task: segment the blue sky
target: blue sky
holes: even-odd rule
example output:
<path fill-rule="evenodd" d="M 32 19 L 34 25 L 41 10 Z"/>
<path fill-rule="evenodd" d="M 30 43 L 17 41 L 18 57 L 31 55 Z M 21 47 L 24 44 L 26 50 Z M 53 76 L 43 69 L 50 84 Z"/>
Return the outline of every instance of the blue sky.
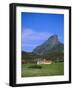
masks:
<path fill-rule="evenodd" d="M 51 36 L 55 34 L 56 35 L 58 35 L 58 37 L 60 41 L 60 42 L 64 43 L 64 15 L 62 14 L 52 14 L 38 13 L 30 13 L 22 12 L 21 17 L 21 29 L 22 29 L 21 33 L 22 31 L 21 40 L 22 38 L 21 43 L 21 50 L 29 52 L 33 52 L 31 51 L 37 46 L 43 43 Z"/>

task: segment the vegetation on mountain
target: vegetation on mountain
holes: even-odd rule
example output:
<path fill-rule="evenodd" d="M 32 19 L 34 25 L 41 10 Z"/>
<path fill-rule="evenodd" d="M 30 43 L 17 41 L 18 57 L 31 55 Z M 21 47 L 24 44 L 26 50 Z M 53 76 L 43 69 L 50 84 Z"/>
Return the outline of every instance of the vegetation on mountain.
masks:
<path fill-rule="evenodd" d="M 59 40 L 57 35 L 54 35 L 49 38 L 49 39 L 39 46 L 36 47 L 32 52 L 28 52 L 22 51 L 22 61 L 24 64 L 24 60 L 26 64 L 27 62 L 30 63 L 36 63 L 37 58 L 39 58 L 53 61 L 54 62 L 63 62 L 64 60 L 64 46 Z"/>

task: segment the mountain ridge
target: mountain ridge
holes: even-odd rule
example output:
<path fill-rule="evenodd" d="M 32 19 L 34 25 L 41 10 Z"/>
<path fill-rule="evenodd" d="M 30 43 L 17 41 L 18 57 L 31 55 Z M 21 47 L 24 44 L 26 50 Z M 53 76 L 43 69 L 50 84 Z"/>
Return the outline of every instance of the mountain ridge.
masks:
<path fill-rule="evenodd" d="M 47 39 L 49 40 L 47 40 L 42 44 L 36 47 L 32 52 L 38 55 L 42 55 L 47 54 L 51 52 L 60 52 L 64 51 L 64 47 L 63 43 L 60 42 L 58 36 L 56 35 L 52 35 L 52 36 Z"/>

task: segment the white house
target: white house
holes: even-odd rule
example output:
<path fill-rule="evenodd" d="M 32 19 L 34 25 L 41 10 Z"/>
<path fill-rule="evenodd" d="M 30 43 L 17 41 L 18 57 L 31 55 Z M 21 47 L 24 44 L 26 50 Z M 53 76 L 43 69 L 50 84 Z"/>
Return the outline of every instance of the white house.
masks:
<path fill-rule="evenodd" d="M 52 64 L 52 61 L 50 60 L 42 59 L 38 58 L 37 60 L 37 64 Z"/>

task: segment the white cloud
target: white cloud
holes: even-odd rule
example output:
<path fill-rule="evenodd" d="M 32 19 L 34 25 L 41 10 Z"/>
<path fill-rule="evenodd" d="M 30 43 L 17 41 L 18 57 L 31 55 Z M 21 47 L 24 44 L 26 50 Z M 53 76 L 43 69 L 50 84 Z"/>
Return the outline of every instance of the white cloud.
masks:
<path fill-rule="evenodd" d="M 24 29 L 22 32 L 22 51 L 24 48 L 24 50 L 28 48 L 31 48 L 31 52 L 32 50 L 33 49 L 37 46 L 41 44 L 51 36 L 53 34 L 46 32 L 42 32 L 44 31 L 40 32 L 34 31 L 30 29 Z"/>

